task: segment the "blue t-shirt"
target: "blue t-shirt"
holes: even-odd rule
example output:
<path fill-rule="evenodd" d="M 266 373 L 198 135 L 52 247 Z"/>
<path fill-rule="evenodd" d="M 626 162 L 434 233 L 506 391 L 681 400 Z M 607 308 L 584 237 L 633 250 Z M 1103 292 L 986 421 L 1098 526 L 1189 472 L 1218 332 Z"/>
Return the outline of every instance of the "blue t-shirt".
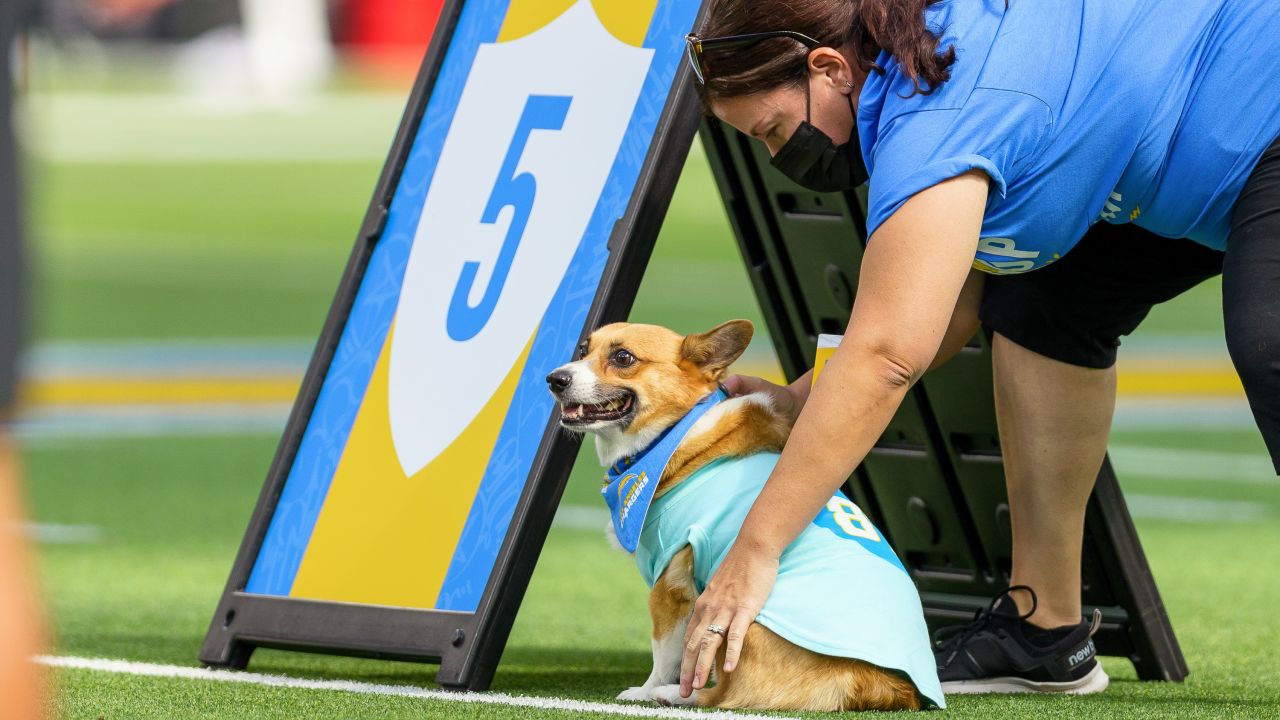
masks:
<path fill-rule="evenodd" d="M 1019 273 L 1043 267 L 1071 249 L 1093 222 L 1132 223 L 1164 237 L 1186 237 L 1213 248 L 1225 249 L 1232 207 L 1261 152 L 1280 135 L 1280 0 L 1008 0 L 952 0 L 944 0 L 925 11 L 929 26 L 942 34 L 940 48 L 956 47 L 951 79 L 930 95 L 906 97 L 913 89 L 895 60 L 883 52 L 878 61 L 886 73 L 871 73 L 859 96 L 858 125 L 864 158 L 870 173 L 868 230 L 870 234 L 915 193 L 974 168 L 984 171 L 992 180 L 975 267 L 990 273 Z"/>
<path fill-rule="evenodd" d="M 919 595 L 911 579 L 881 533 L 854 503 L 837 492 L 814 520 L 780 556 L 777 580 L 756 621 L 794 644 L 825 655 L 858 659 L 908 675 L 925 703 L 945 707 Z M 694 551 L 694 580 L 701 593 L 733 543 L 746 516 L 779 459 L 778 453 L 763 452 L 743 457 L 718 459 L 699 469 L 653 503 L 647 514 L 634 557 L 644 579 L 651 588 L 677 552 L 689 545 Z"/>

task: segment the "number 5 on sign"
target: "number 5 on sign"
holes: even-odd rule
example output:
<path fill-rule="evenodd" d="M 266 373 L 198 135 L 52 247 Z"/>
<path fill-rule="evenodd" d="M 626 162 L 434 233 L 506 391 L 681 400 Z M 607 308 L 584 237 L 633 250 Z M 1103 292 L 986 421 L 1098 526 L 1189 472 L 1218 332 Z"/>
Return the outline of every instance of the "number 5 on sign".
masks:
<path fill-rule="evenodd" d="M 561 96 L 530 96 L 517 125 L 514 136 L 481 219 L 481 223 L 492 224 L 496 222 L 501 209 L 510 206 L 513 212 L 503 244 L 494 266 L 489 282 L 478 304 L 472 305 L 468 302 L 480 263 L 472 260 L 465 263 L 449 307 L 447 325 L 449 336 L 458 341 L 469 340 L 481 330 L 491 317 L 509 273 L 518 245 L 526 227 L 536 194 L 536 180 L 530 172 L 515 172 L 532 130 L 561 130 L 572 99 Z"/>
<path fill-rule="evenodd" d="M 479 46 L 452 116 L 426 194 L 407 263 L 390 339 L 388 418 L 397 457 L 409 477 L 429 464 L 460 437 L 500 391 L 508 377 L 521 373 L 522 359 L 541 323 L 559 319 L 544 317 L 589 228 L 606 234 L 625 209 L 621 203 L 597 207 L 619 152 L 641 152 L 621 145 L 654 56 L 653 50 L 624 42 L 602 25 L 592 2 L 578 1 L 542 27 L 530 26 Z"/>

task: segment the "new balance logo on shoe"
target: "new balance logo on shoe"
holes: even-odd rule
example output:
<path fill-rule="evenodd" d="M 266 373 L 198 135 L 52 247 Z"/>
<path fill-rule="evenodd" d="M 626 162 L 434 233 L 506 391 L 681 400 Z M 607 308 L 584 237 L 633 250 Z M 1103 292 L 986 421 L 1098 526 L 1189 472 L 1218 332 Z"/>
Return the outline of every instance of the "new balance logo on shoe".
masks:
<path fill-rule="evenodd" d="M 1082 662 L 1094 656 L 1096 652 L 1094 642 L 1090 639 L 1085 646 L 1068 657 L 1069 666 L 1073 668 Z"/>

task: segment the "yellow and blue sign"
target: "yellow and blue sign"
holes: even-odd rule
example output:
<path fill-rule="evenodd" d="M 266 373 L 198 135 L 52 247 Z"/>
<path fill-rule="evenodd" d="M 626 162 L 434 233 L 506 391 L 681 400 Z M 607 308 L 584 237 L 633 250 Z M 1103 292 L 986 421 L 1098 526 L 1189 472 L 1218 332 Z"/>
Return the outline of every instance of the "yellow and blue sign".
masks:
<path fill-rule="evenodd" d="M 245 589 L 246 593 L 471 613 L 481 599 L 553 408 L 543 377 L 570 357 L 608 257 L 608 235 L 626 209 L 683 55 L 683 37 L 693 25 L 700 0 L 470 0 L 462 9 L 391 204 L 385 230 L 373 252 Z"/>

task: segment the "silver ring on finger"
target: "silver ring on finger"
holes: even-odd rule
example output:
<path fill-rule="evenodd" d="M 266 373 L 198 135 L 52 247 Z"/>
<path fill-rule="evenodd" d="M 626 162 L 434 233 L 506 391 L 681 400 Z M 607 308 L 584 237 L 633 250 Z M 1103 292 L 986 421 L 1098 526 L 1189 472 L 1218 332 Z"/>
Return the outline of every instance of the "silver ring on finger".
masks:
<path fill-rule="evenodd" d="M 706 632 L 707 632 L 723 636 L 726 634 L 726 630 L 723 626 L 716 624 L 710 624 L 705 628 Z"/>

